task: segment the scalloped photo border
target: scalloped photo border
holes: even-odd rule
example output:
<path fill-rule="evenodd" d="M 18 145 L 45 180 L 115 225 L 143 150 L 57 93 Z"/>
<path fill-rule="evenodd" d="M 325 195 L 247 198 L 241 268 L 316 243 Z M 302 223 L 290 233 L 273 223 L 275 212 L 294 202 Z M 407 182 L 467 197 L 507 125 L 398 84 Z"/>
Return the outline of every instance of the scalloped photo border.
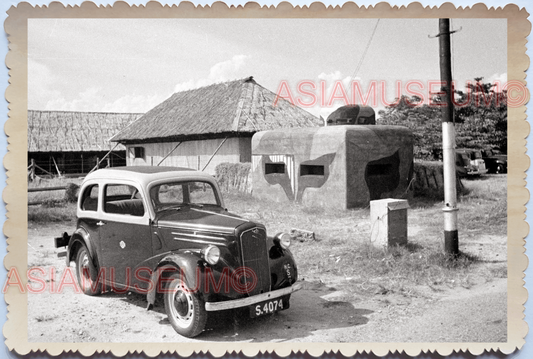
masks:
<path fill-rule="evenodd" d="M 27 54 L 27 20 L 33 18 L 321 18 L 486 18 L 507 19 L 508 63 L 508 80 L 520 81 L 525 86 L 525 72 L 529 65 L 529 59 L 526 55 L 526 40 L 531 28 L 527 11 L 509 4 L 503 8 L 488 8 L 483 4 L 458 9 L 450 2 L 438 7 L 424 7 L 419 3 L 412 3 L 405 7 L 393 7 L 386 3 L 380 3 L 374 6 L 362 7 L 350 2 L 340 7 L 327 7 L 320 3 L 314 3 L 309 6 L 294 7 L 288 2 L 281 3 L 276 7 L 262 7 L 255 3 L 248 3 L 244 6 L 228 7 L 224 2 L 217 2 L 210 6 L 194 6 L 190 1 L 171 6 L 164 6 L 157 2 L 150 2 L 143 6 L 131 6 L 124 2 L 117 2 L 112 6 L 98 6 L 88 1 L 79 6 L 65 6 L 56 1 L 47 6 L 33 6 L 25 2 L 9 9 L 5 27 L 9 42 L 9 51 L 5 62 L 9 69 L 10 83 L 5 95 L 9 105 L 9 118 L 4 128 L 8 139 L 8 152 L 4 159 L 7 176 L 7 186 L 3 193 L 8 218 L 3 226 L 8 245 L 4 265 L 6 269 L 17 268 L 19 273 L 24 274 L 27 268 L 27 238 L 28 234 L 27 211 Z M 168 352 L 186 356 L 196 353 L 211 353 L 215 358 L 234 351 L 250 356 L 266 352 L 287 356 L 293 352 L 306 352 L 314 356 L 329 352 L 339 352 L 346 356 L 369 351 L 380 356 L 397 351 L 414 356 L 429 351 L 445 355 L 460 351 L 469 352 L 475 355 L 491 350 L 511 353 L 523 346 L 528 327 L 524 320 L 524 304 L 528 298 L 523 279 L 528 262 L 524 246 L 529 227 L 525 220 L 525 206 L 530 196 L 525 187 L 525 173 L 529 166 L 525 145 L 529 130 L 524 107 L 508 108 L 508 260 L 508 289 L 507 293 L 508 319 L 507 342 L 499 343 L 280 343 L 221 343 L 217 342 L 185 343 L 50 343 L 27 342 L 27 295 L 14 290 L 8 290 L 4 297 L 8 307 L 8 318 L 3 330 L 8 349 L 23 355 L 40 350 L 55 356 L 67 351 L 76 351 L 85 356 L 104 352 L 119 356 L 141 351 L 150 356 Z M 28 278 L 22 277 L 22 281 L 25 286 Z"/>

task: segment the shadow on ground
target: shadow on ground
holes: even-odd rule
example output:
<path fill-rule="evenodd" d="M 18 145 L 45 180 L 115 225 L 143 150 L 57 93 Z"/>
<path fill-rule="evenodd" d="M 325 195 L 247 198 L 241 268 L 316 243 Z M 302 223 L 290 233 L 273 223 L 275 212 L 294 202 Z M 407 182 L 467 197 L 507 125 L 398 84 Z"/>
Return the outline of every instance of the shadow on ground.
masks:
<path fill-rule="evenodd" d="M 311 284 L 300 291 L 292 294 L 289 309 L 274 314 L 251 319 L 247 310 L 241 310 L 213 313 L 208 321 L 206 331 L 196 339 L 210 341 L 287 341 L 310 336 L 313 332 L 330 329 L 340 329 L 367 324 L 369 320 L 366 316 L 374 311 L 358 308 L 352 301 L 338 300 L 326 300 L 320 297 L 332 292 L 332 289 L 322 285 L 315 286 Z"/>
<path fill-rule="evenodd" d="M 343 298 L 327 300 L 320 298 L 335 290 L 322 284 L 306 283 L 303 289 L 291 295 L 290 308 L 277 313 L 251 319 L 248 308 L 209 313 L 206 329 L 196 339 L 202 341 L 285 341 L 307 337 L 316 331 L 339 328 L 339 329 L 366 324 L 369 320 L 366 316 L 374 312 L 370 310 L 357 308 L 353 303 L 358 300 L 347 302 Z M 102 293 L 101 298 L 117 299 L 146 309 L 146 296 L 132 292 L 119 294 L 112 292 Z M 170 326 L 162 301 L 157 301 L 152 311 L 165 315 L 164 319 L 159 321 L 159 325 Z"/>

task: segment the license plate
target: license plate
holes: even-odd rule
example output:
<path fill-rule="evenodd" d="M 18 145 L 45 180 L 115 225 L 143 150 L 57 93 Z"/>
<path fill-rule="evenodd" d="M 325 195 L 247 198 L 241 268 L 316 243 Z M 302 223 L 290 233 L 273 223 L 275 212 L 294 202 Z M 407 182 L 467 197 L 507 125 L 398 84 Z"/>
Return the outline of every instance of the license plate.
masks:
<path fill-rule="evenodd" d="M 259 303 L 253 306 L 251 306 L 250 315 L 252 318 L 268 314 L 274 313 L 281 310 L 288 308 L 288 303 L 284 303 L 282 298 L 275 299 Z"/>

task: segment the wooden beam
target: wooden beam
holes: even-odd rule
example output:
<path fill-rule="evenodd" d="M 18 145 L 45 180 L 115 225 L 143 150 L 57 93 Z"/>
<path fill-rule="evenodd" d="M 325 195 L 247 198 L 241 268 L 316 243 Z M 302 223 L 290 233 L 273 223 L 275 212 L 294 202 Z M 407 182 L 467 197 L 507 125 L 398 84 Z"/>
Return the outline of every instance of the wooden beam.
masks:
<path fill-rule="evenodd" d="M 98 161 L 96 165 L 89 173 L 89 174 L 93 172 L 94 171 L 99 168 L 100 163 L 104 161 L 111 153 L 120 143 L 117 143 L 103 158 Z"/>
<path fill-rule="evenodd" d="M 34 163 L 35 168 L 37 168 L 49 175 L 52 176 L 53 176 L 53 174 L 49 172 L 46 170 L 45 170 L 41 167 L 35 164 Z"/>
<path fill-rule="evenodd" d="M 204 171 L 210 163 L 211 161 L 228 138 L 227 136 L 220 144 L 212 155 L 209 159 L 205 166 L 203 167 L 202 171 Z"/>
<path fill-rule="evenodd" d="M 180 146 L 182 142 L 179 142 L 164 158 L 156 165 L 158 166 L 167 158 Z"/>
<path fill-rule="evenodd" d="M 52 155 L 52 159 L 56 169 L 59 176 L 61 177 L 61 174 L 55 160 L 53 156 Z"/>

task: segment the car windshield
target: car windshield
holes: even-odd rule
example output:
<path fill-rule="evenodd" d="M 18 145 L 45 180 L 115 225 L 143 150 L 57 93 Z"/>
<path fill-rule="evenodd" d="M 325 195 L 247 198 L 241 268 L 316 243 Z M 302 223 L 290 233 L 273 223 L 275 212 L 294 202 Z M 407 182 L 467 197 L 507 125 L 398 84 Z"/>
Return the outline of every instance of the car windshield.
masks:
<path fill-rule="evenodd" d="M 181 182 L 172 182 L 164 183 L 153 186 L 150 190 L 150 198 L 156 212 L 169 209 L 180 210 L 185 207 L 189 207 L 194 206 L 198 207 L 211 206 L 219 206 L 220 204 L 216 191 L 211 183 L 200 181 L 183 181 Z"/>

